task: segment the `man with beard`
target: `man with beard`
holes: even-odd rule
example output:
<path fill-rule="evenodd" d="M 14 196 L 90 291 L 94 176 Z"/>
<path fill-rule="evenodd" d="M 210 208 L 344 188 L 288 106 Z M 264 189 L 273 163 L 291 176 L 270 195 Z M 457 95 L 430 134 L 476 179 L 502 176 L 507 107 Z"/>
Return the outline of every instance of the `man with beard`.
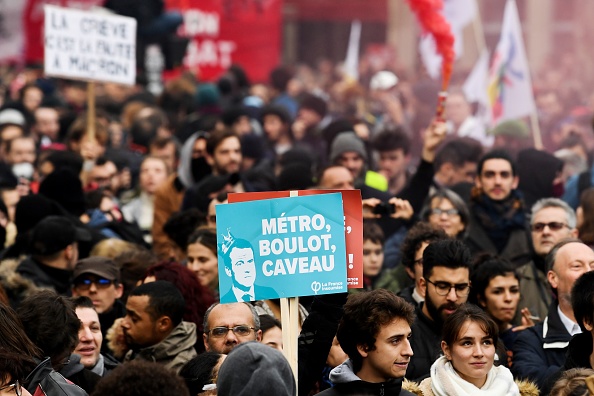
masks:
<path fill-rule="evenodd" d="M 493 150 L 483 156 L 479 161 L 477 168 L 477 174 L 469 205 L 469 209 L 472 214 L 466 235 L 465 242 L 474 254 L 483 252 L 498 255 L 509 260 L 517 267 L 530 261 L 532 254 L 522 195 L 517 188 L 519 181 L 516 170 L 516 165 L 509 153 L 504 150 Z"/>
<path fill-rule="evenodd" d="M 420 279 L 421 294 L 425 294 L 425 300 L 417 309 L 416 318 L 411 327 L 412 331 L 411 345 L 414 352 L 406 372 L 406 378 L 417 382 L 429 376 L 431 366 L 441 353 L 441 332 L 444 321 L 450 315 L 462 304 L 466 302 L 470 291 L 469 271 L 471 260 L 471 255 L 469 250 L 461 241 L 447 239 L 432 242 L 428 245 L 423 253 L 423 275 Z"/>
<path fill-rule="evenodd" d="M 194 346 L 197 339 L 195 323 L 182 321 L 185 307 L 185 302 L 181 293 L 174 285 L 166 281 L 156 281 L 140 285 L 131 291 L 126 304 L 126 315 L 121 323 L 126 342 L 132 349 L 125 355 L 125 361 L 140 359 L 159 363 L 172 370 L 179 372 L 183 365 L 197 355 Z"/>
<path fill-rule="evenodd" d="M 547 279 L 557 299 L 549 306 L 548 315 L 544 321 L 519 333 L 513 348 L 513 360 L 512 371 L 514 378 L 527 379 L 535 382 L 544 394 L 548 394 L 543 387 L 548 383 L 547 379 L 556 373 L 565 363 L 567 349 L 571 338 L 582 332 L 574 314 L 571 299 L 573 285 L 581 275 L 594 269 L 594 253 L 590 247 L 583 243 L 579 239 L 569 238 L 561 241 L 552 248 L 546 258 Z"/>
<path fill-rule="evenodd" d="M 215 131 L 208 138 L 206 144 L 206 153 L 205 158 L 208 164 L 212 169 L 212 174 L 203 178 L 199 183 L 195 184 L 186 191 L 182 203 L 182 210 L 185 210 L 196 207 L 206 213 L 208 204 L 212 198 L 216 197 L 220 192 L 239 192 L 254 191 L 253 186 L 245 179 L 244 174 L 240 172 L 242 161 L 241 141 L 238 135 L 230 129 Z"/>

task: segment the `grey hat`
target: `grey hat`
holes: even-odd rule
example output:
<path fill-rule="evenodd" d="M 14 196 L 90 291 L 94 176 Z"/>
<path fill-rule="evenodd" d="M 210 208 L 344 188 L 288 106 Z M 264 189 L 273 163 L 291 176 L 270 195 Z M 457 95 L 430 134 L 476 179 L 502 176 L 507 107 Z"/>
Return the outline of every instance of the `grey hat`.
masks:
<path fill-rule="evenodd" d="M 353 132 L 342 132 L 336 136 L 332 143 L 330 153 L 330 162 L 334 163 L 337 158 L 341 155 L 346 152 L 355 152 L 359 154 L 366 162 L 367 158 L 367 153 L 363 141 Z"/>

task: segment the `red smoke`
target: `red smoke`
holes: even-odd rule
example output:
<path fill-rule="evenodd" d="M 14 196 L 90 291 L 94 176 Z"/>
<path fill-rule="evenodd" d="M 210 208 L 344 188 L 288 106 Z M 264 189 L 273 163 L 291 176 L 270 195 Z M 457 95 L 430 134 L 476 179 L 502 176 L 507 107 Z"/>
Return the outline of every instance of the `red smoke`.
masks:
<path fill-rule="evenodd" d="M 446 90 L 451 76 L 455 54 L 453 46 L 454 44 L 454 37 L 451 31 L 450 25 L 441 13 L 443 6 L 443 0 L 407 0 L 412 10 L 416 15 L 424 31 L 431 34 L 434 38 L 438 52 L 442 57 L 442 90 Z"/>

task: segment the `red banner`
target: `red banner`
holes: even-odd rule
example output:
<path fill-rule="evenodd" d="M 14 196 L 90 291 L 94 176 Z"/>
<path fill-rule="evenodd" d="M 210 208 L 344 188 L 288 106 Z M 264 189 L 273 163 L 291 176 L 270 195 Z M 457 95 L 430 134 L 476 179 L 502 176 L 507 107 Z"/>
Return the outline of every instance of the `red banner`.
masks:
<path fill-rule="evenodd" d="M 281 51 L 281 12 L 282 0 L 166 0 L 168 9 L 175 9 L 183 12 L 184 22 L 178 33 L 190 39 L 184 64 L 186 68 L 197 73 L 201 80 L 215 80 L 232 64 L 237 64 L 243 67 L 252 81 L 259 82 L 267 81 L 269 72 L 280 63 Z"/>

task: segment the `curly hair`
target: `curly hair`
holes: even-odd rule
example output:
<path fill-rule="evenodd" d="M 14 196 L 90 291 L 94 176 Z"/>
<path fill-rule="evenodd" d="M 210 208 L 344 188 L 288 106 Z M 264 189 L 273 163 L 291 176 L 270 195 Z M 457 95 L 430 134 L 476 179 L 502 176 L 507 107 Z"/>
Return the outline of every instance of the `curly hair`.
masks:
<path fill-rule="evenodd" d="M 448 237 L 442 229 L 437 228 L 426 222 L 418 222 L 408 232 L 402 244 L 401 250 L 402 252 L 402 264 L 411 269 L 414 269 L 415 255 L 424 242 L 429 243 L 439 240 L 448 239 Z"/>
<path fill-rule="evenodd" d="M 507 276 L 514 276 L 519 282 L 520 278 L 513 265 L 510 261 L 504 258 L 485 253 L 478 256 L 475 261 L 472 267 L 471 276 L 472 291 L 468 301 L 480 307 L 480 301 L 484 301 L 486 299 L 485 292 L 492 279 L 498 276 L 506 277 Z"/>
<path fill-rule="evenodd" d="M 189 392 L 182 379 L 172 371 L 157 363 L 137 359 L 126 363 L 117 367 L 107 376 L 100 381 L 97 385 L 91 396 L 100 396 L 104 395 L 119 396 L 139 395 L 148 396 L 160 396 L 166 394 L 181 396 L 190 396 Z"/>
<path fill-rule="evenodd" d="M 396 319 L 403 319 L 411 326 L 415 317 L 413 306 L 395 294 L 385 289 L 378 289 L 371 291 L 349 295 L 347 302 L 344 307 L 344 313 L 339 325 L 336 336 L 343 350 L 352 360 L 355 373 L 361 369 L 363 359 L 357 348 L 358 345 L 365 345 L 370 350 L 375 350 L 376 337 L 382 327 Z"/>

